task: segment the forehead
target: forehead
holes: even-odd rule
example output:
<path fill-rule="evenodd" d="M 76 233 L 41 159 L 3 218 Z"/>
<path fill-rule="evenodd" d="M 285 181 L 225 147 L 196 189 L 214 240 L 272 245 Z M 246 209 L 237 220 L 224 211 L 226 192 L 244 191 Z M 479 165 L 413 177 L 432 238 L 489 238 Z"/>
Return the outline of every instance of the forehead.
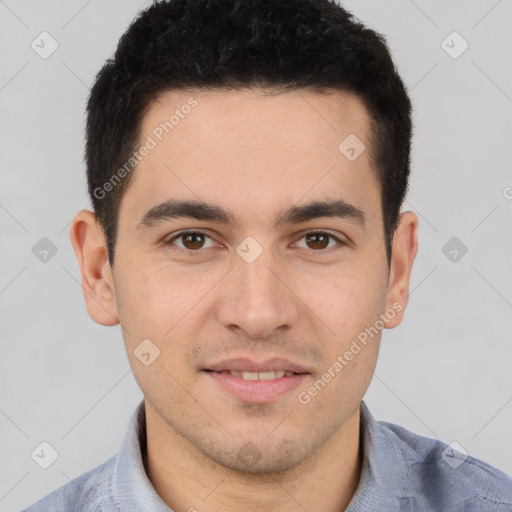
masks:
<path fill-rule="evenodd" d="M 354 95 L 340 91 L 321 94 L 305 90 L 267 94 L 261 89 L 234 91 L 223 90 L 203 91 L 191 89 L 165 92 L 155 101 L 144 117 L 139 130 L 138 147 L 151 146 L 136 166 L 125 202 L 140 213 L 172 197 L 225 205 L 226 209 L 238 212 L 240 219 L 246 214 L 254 218 L 263 218 L 266 210 L 270 214 L 305 200 L 342 199 L 364 210 L 380 205 L 380 189 L 373 170 L 368 137 L 370 117 L 362 102 Z"/>
<path fill-rule="evenodd" d="M 159 143 L 163 137 L 170 143 L 168 135 L 190 136 L 190 131 L 204 143 L 210 141 L 215 144 L 244 143 L 280 143 L 293 142 L 303 144 L 309 141 L 314 145 L 321 141 L 330 144 L 349 134 L 357 135 L 362 139 L 366 139 L 370 117 L 368 111 L 357 95 L 346 91 L 327 89 L 322 93 L 306 89 L 284 92 L 255 88 L 232 90 L 219 89 L 210 91 L 195 89 L 168 91 L 159 95 L 151 104 L 141 123 L 140 131 L 142 135 L 153 134 Z M 224 136 L 229 133 L 230 139 L 225 141 Z M 210 144 L 203 149 L 211 149 Z M 217 135 L 219 129 L 223 130 Z"/>

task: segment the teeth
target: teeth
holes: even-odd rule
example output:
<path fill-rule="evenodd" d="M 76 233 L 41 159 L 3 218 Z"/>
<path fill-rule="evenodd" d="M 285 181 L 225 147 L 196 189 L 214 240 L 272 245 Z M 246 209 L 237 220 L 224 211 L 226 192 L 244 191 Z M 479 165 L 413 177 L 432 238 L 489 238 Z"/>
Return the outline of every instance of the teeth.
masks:
<path fill-rule="evenodd" d="M 241 378 L 245 380 L 270 380 L 293 375 L 294 373 L 289 371 L 275 370 L 277 371 L 255 372 L 227 371 L 220 372 L 222 373 L 228 373 L 234 376 Z"/>

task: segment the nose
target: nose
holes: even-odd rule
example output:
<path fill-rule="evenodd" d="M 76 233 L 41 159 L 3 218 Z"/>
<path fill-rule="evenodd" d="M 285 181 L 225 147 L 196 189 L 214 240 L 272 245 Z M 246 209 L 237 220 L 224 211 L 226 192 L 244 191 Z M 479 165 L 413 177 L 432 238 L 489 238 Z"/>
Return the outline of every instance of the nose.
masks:
<path fill-rule="evenodd" d="M 229 273 L 227 282 L 225 282 L 222 297 L 217 306 L 217 319 L 225 327 L 232 330 L 240 329 L 245 331 L 246 335 L 254 339 L 270 338 L 277 331 L 288 329 L 296 323 L 299 317 L 298 299 L 290 278 L 283 265 L 278 265 L 276 260 L 272 258 L 271 251 L 267 249 L 256 260 L 250 263 L 237 256 L 234 265 L 234 269 Z"/>

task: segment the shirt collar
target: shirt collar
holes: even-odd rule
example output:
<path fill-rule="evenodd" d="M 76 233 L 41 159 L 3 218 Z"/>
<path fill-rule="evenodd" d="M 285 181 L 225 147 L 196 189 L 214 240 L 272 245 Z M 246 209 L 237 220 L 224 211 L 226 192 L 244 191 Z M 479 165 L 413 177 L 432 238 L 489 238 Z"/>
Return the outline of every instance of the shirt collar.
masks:
<path fill-rule="evenodd" d="M 401 500 L 407 494 L 405 490 L 408 486 L 410 478 L 409 466 L 403 456 L 397 436 L 390 430 L 382 426 L 371 414 L 364 401 L 361 401 L 360 412 L 360 441 L 363 447 L 363 461 L 360 482 L 346 512 L 365 512 L 369 510 L 379 510 L 388 512 L 401 510 Z"/>
<path fill-rule="evenodd" d="M 400 502 L 409 481 L 409 468 L 400 449 L 397 437 L 393 432 L 385 428 L 374 419 L 364 401 L 361 401 L 360 412 L 360 439 L 362 444 L 363 458 L 362 470 L 359 484 L 346 512 L 365 512 L 373 509 L 389 512 L 400 511 Z M 163 501 L 155 490 L 146 473 L 145 465 L 146 451 L 146 424 L 144 400 L 142 400 L 133 414 L 116 460 L 110 491 L 115 505 L 120 510 L 131 512 L 143 510 L 151 510 L 157 512 L 173 512 Z"/>
<path fill-rule="evenodd" d="M 110 492 L 117 510 L 122 510 L 128 512 L 139 512 L 143 510 L 150 510 L 156 512 L 173 512 L 165 503 L 158 494 L 147 476 L 144 462 L 147 450 L 146 423 L 144 400 L 142 400 L 137 407 L 131 418 L 117 457 Z"/>

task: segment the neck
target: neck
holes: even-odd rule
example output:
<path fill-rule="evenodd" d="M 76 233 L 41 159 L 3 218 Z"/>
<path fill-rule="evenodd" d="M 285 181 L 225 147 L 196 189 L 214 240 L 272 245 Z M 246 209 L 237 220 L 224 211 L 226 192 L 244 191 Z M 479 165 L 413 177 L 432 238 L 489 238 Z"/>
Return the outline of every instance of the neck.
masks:
<path fill-rule="evenodd" d="M 285 512 L 301 510 L 314 510 L 320 512 L 340 512 L 346 509 L 357 488 L 362 468 L 362 447 L 360 443 L 360 409 L 356 410 L 330 438 L 310 457 L 291 470 L 282 473 L 258 474 L 240 473 L 216 464 L 197 449 L 162 420 L 146 401 L 147 457 L 147 476 L 164 502 L 173 510 L 180 511 L 215 512 L 219 510 L 243 510 L 247 512 Z"/>

